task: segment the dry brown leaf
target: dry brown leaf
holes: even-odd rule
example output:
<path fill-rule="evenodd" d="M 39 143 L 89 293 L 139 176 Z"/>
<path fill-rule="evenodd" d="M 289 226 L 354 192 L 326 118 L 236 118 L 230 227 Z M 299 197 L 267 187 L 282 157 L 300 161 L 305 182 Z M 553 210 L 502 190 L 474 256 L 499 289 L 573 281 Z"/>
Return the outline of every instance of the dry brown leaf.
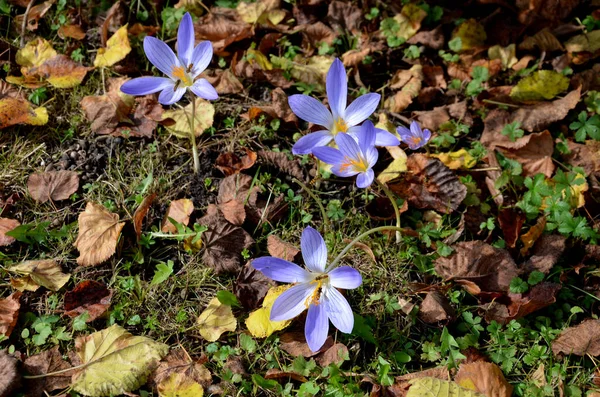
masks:
<path fill-rule="evenodd" d="M 156 99 L 154 95 L 143 96 L 135 98 L 120 92 L 120 86 L 129 79 L 123 78 L 108 79 L 108 89 L 106 95 L 96 96 L 85 96 L 81 102 L 81 106 L 85 113 L 88 120 L 92 122 L 91 128 L 96 134 L 132 137 L 151 137 L 158 124 L 162 119 L 163 109 Z"/>
<path fill-rule="evenodd" d="M 445 295 L 438 291 L 432 290 L 434 291 L 429 291 L 420 306 L 418 314 L 420 319 L 426 323 L 433 324 L 444 321 L 445 322 L 454 320 L 455 312 Z"/>
<path fill-rule="evenodd" d="M 307 378 L 295 372 L 288 371 L 284 371 L 276 368 L 271 368 L 265 373 L 264 378 L 267 379 L 281 380 L 285 380 L 289 381 L 290 379 L 299 382 L 303 383 L 308 382 Z"/>
<path fill-rule="evenodd" d="M 12 244 L 15 240 L 14 238 L 6 235 L 6 233 L 10 231 L 19 226 L 20 226 L 20 222 L 16 220 L 8 218 L 0 218 L 0 246 L 4 246 Z"/>
<path fill-rule="evenodd" d="M 267 250 L 271 256 L 283 259 L 292 262 L 297 254 L 300 252 L 294 245 L 286 242 L 281 239 L 275 235 L 269 235 L 267 241 Z"/>
<path fill-rule="evenodd" d="M 20 306 L 20 298 L 22 294 L 21 292 L 17 291 L 5 298 L 0 300 L 0 335 L 7 337 L 9 337 L 17 322 L 19 314 Z"/>
<path fill-rule="evenodd" d="M 559 50 L 564 50 L 564 48 L 560 42 L 551 32 L 548 27 L 546 27 L 532 36 L 525 38 L 521 44 L 519 44 L 519 49 L 524 50 L 532 50 L 536 47 L 545 52 L 551 52 Z"/>
<path fill-rule="evenodd" d="M 564 236 L 560 235 L 542 235 L 535 243 L 532 255 L 525 263 L 521 265 L 524 272 L 539 271 L 548 274 L 563 253 L 566 247 L 566 240 Z M 545 219 L 543 223 L 545 226 Z"/>
<path fill-rule="evenodd" d="M 43 203 L 49 200 L 56 201 L 65 200 L 78 190 L 79 184 L 79 177 L 76 172 L 70 171 L 50 171 L 47 172 L 30 175 L 27 184 L 29 192 L 33 199 L 39 203 Z"/>
<path fill-rule="evenodd" d="M 290 159 L 286 153 L 280 152 L 276 152 L 260 150 L 258 153 L 259 158 L 268 164 L 269 164 L 274 166 L 293 177 L 304 182 L 305 178 L 304 173 L 301 166 L 299 161 L 296 159 Z"/>
<path fill-rule="evenodd" d="M 25 25 L 29 31 L 34 31 L 38 29 L 38 23 L 41 18 L 47 13 L 54 3 L 54 0 L 49 0 L 39 4 L 35 5 L 29 9 L 29 11 L 27 14 L 27 21 Z M 16 16 L 15 17 L 14 22 L 16 26 L 21 27 L 26 14 L 21 14 Z"/>
<path fill-rule="evenodd" d="M 447 84 L 444 76 L 444 72 L 442 66 L 434 66 L 424 65 L 422 71 L 423 69 L 423 74 L 425 83 L 432 87 L 440 88 L 445 89 L 447 88 Z"/>
<path fill-rule="evenodd" d="M 440 26 L 430 31 L 421 31 L 417 33 L 413 36 L 406 42 L 409 44 L 422 44 L 433 49 L 437 50 L 442 49 L 445 43 L 445 39 L 443 31 L 441 25 Z"/>
<path fill-rule="evenodd" d="M 270 288 L 275 286 L 275 282 L 268 278 L 261 272 L 253 268 L 249 262 L 241 270 L 233 286 L 233 291 L 243 307 L 248 310 L 255 310 L 260 304 Z"/>
<path fill-rule="evenodd" d="M 519 162 L 523 166 L 523 176 L 532 176 L 541 173 L 547 177 L 551 177 L 554 171 L 555 167 L 552 157 L 554 149 L 554 141 L 549 131 L 547 130 L 542 132 L 530 134 L 518 139 L 514 143 L 517 149 L 510 149 L 498 148 L 505 156 Z"/>
<path fill-rule="evenodd" d="M 63 360 L 62 355 L 59 350 L 59 346 L 56 346 L 51 349 L 25 359 L 23 363 L 24 368 L 29 375 L 40 375 L 58 371 L 62 371 L 72 367 L 67 361 Z M 26 382 L 25 387 L 27 391 L 27 395 L 36 396 L 42 396 L 44 392 L 49 393 L 54 390 L 63 389 L 67 387 L 71 384 L 71 374 L 66 372 L 52 376 L 44 377 L 37 379 L 30 379 Z"/>
<path fill-rule="evenodd" d="M 250 247 L 254 242 L 252 238 L 245 230 L 230 223 L 220 214 L 216 206 L 210 205 L 207 210 L 207 214 L 197 221 L 201 225 L 207 226 L 208 230 L 204 232 L 203 238 L 205 250 L 203 256 L 203 261 L 205 265 L 213 269 L 217 274 L 226 273 L 238 272 L 241 268 L 242 259 L 241 254 L 242 250 Z"/>
<path fill-rule="evenodd" d="M 164 217 L 162 222 L 161 231 L 167 233 L 176 233 L 178 228 L 168 219 L 170 218 L 177 222 L 186 226 L 189 224 L 189 220 L 191 215 L 194 210 L 194 203 L 189 199 L 181 199 L 172 201 Z"/>
<path fill-rule="evenodd" d="M 476 391 L 483 394 L 487 397 L 512 397 L 513 386 L 507 382 L 501 370 L 496 364 L 480 361 L 466 364 L 464 363 L 460 365 L 459 370 L 454 380 L 461 386 L 468 389 Z"/>
<path fill-rule="evenodd" d="M 213 45 L 214 51 L 216 55 L 224 55 L 226 47 L 235 42 L 243 40 L 252 36 L 253 32 L 252 26 L 240 19 L 238 14 L 235 9 L 219 8 L 213 8 L 212 12 L 208 13 L 197 21 L 194 25 L 196 37 L 197 40 L 210 40 Z"/>
<path fill-rule="evenodd" d="M 600 145 L 598 145 L 597 141 L 589 140 L 582 144 L 576 143 L 568 140 L 566 142 L 570 152 L 567 154 L 562 154 L 566 162 L 571 165 L 576 167 L 580 167 L 584 169 L 586 176 L 588 176 L 593 173 L 600 172 Z"/>
<path fill-rule="evenodd" d="M 521 212 L 515 210 L 511 208 L 504 208 L 499 212 L 498 216 L 498 220 L 506 242 L 509 248 L 514 248 L 519 237 L 522 226 L 526 220 L 526 216 Z"/>
<path fill-rule="evenodd" d="M 207 368 L 203 364 L 201 359 L 197 360 L 192 359 L 182 348 L 177 348 L 170 351 L 168 355 L 161 361 L 150 377 L 155 384 L 158 385 L 166 381 L 168 378 L 174 374 L 182 374 L 187 378 L 199 384 L 205 389 L 209 387 L 212 382 L 212 376 Z"/>
<path fill-rule="evenodd" d="M 78 40 L 83 40 L 86 35 L 85 31 L 79 25 L 69 24 L 65 24 L 60 27 L 57 32 L 59 36 L 63 39 L 68 38 L 72 38 Z"/>
<path fill-rule="evenodd" d="M 296 125 L 298 121 L 298 119 L 291 109 L 288 104 L 288 96 L 279 86 L 277 88 L 271 91 L 271 105 L 256 107 L 251 107 L 248 112 L 248 119 L 253 120 L 264 114 L 267 115 L 273 119 L 279 119 L 285 123 Z"/>
<path fill-rule="evenodd" d="M 117 244 L 121 230 L 125 224 L 124 222 L 119 223 L 119 216 L 110 212 L 103 206 L 92 202 L 88 202 L 85 211 L 80 214 L 78 219 L 79 229 L 79 233 L 74 245 L 78 250 L 80 255 L 77 259 L 78 264 L 84 266 L 94 266 L 103 262 L 109 258 L 115 253 Z"/>
<path fill-rule="evenodd" d="M 529 250 L 543 233 L 545 229 L 546 223 L 547 222 L 545 217 L 540 217 L 537 221 L 535 225 L 534 225 L 525 233 L 521 236 L 521 240 L 523 244 L 523 246 L 520 251 L 521 255 L 526 255 Z"/>
<path fill-rule="evenodd" d="M 315 359 L 318 365 L 324 368 L 328 366 L 333 363 L 339 366 L 343 363 L 348 356 L 349 352 L 348 348 L 342 343 L 338 343 L 340 342 L 334 344 L 326 350 L 319 354 Z"/>
<path fill-rule="evenodd" d="M 304 36 L 309 45 L 313 48 L 319 48 L 322 42 L 332 46 L 334 41 L 339 35 L 332 29 L 320 21 L 316 21 L 318 22 L 305 25 L 299 27 L 303 33 Z M 308 47 L 307 45 L 302 47 Z"/>
<path fill-rule="evenodd" d="M 354 33 L 358 33 L 363 14 L 360 8 L 351 3 L 335 0 L 330 2 L 329 3 L 327 18 L 329 24 L 337 30 L 346 30 Z"/>
<path fill-rule="evenodd" d="M 221 181 L 217 198 L 218 207 L 225 218 L 234 225 L 242 225 L 246 218 L 246 207 L 251 208 L 256 204 L 259 188 L 253 185 L 253 178 L 245 174 L 236 174 L 227 177 Z"/>
<path fill-rule="evenodd" d="M 245 148 L 246 154 L 245 156 L 239 157 L 234 153 L 230 152 L 222 153 L 217 157 L 215 165 L 226 176 L 237 174 L 244 170 L 252 167 L 255 163 L 257 159 L 257 154 L 250 150 Z"/>
<path fill-rule="evenodd" d="M 11 272 L 23 276 L 17 279 L 11 278 L 11 285 L 16 289 L 20 291 L 36 291 L 41 285 L 52 291 L 57 291 L 64 286 L 69 279 L 71 275 L 63 273 L 59 264 L 54 260 L 35 260 L 23 262 L 8 269 Z"/>
<path fill-rule="evenodd" d="M 209 83 L 214 87 L 218 94 L 222 95 L 225 94 L 234 94 L 239 93 L 244 91 L 244 86 L 236 76 L 229 69 L 225 70 L 217 70 L 219 69 L 210 71 L 211 75 L 207 74 L 210 72 L 205 72 L 200 76 L 206 78 Z"/>
<path fill-rule="evenodd" d="M 511 122 L 519 122 L 524 130 L 531 132 L 539 131 L 545 128 L 553 122 L 563 120 L 567 115 L 569 111 L 575 108 L 581 96 L 581 89 L 579 88 L 570 92 L 562 98 L 549 102 L 545 102 L 530 106 L 524 106 L 512 113 Z"/>
<path fill-rule="evenodd" d="M 600 355 L 600 320 L 594 319 L 588 319 L 577 325 L 563 330 L 557 338 L 552 343 L 552 350 L 555 355 L 565 354 L 564 355 L 574 354 L 578 356 L 583 356 L 588 354 L 592 356 L 596 356 Z"/>
<path fill-rule="evenodd" d="M 544 282 L 534 286 L 526 294 L 518 294 L 508 293 L 508 303 L 500 303 L 506 299 L 492 301 L 489 305 L 483 305 L 482 307 L 485 311 L 485 317 L 486 321 L 491 322 L 492 320 L 504 325 L 514 320 L 524 317 L 533 312 L 546 307 L 556 302 L 556 294 L 562 287 L 558 284 Z"/>
<path fill-rule="evenodd" d="M 438 159 L 430 159 L 426 156 L 421 154 L 414 154 L 408 157 L 407 164 L 409 172 L 401 174 L 401 177 L 389 184 L 389 188 L 401 197 L 407 199 L 410 205 L 422 209 L 429 208 L 444 213 L 450 213 L 456 210 L 465 198 L 467 193 L 466 188 L 458 179 L 455 174 Z"/>
<path fill-rule="evenodd" d="M 468 110 L 466 101 L 461 101 L 453 104 L 437 107 L 432 110 L 426 111 L 415 111 L 416 118 L 421 124 L 423 128 L 427 128 L 433 131 L 435 131 L 439 129 L 441 125 L 449 121 L 453 118 L 464 124 L 471 125 L 473 124 L 473 119 Z"/>
<path fill-rule="evenodd" d="M 455 250 L 453 254 L 447 257 L 440 257 L 435 262 L 435 268 L 437 273 L 446 280 L 454 280 L 464 285 L 470 293 L 475 294 L 482 292 L 507 292 L 512 279 L 518 276 L 518 270 L 514 261 L 508 252 L 494 247 L 482 241 L 477 241 L 460 242 L 453 246 Z"/>
<path fill-rule="evenodd" d="M 136 210 L 134 214 L 132 219 L 135 232 L 138 240 L 140 239 L 142 231 L 142 227 L 143 221 L 147 214 L 153 202 L 156 197 L 156 192 L 145 197 L 144 198 L 141 203 Z"/>
<path fill-rule="evenodd" d="M 11 355 L 9 355 L 6 349 L 0 351 L 0 397 L 7 397 L 17 395 L 16 391 L 20 388 L 22 383 L 21 375 L 20 361 Z"/>
<path fill-rule="evenodd" d="M 323 345 L 319 350 L 314 352 L 309 348 L 305 338 L 304 332 L 294 331 L 282 333 L 279 338 L 280 342 L 280 348 L 294 357 L 302 356 L 306 358 L 315 356 L 325 351 L 334 345 L 333 338 L 328 336 Z"/>
<path fill-rule="evenodd" d="M 77 284 L 74 289 L 65 293 L 64 302 L 64 306 L 65 314 L 70 317 L 75 317 L 87 312 L 88 316 L 85 322 L 91 322 L 102 316 L 109 309 L 112 296 L 112 291 L 108 289 L 106 285 L 92 280 L 86 280 Z"/>
<path fill-rule="evenodd" d="M 573 10 L 580 2 L 580 0 L 520 0 L 516 2 L 516 6 L 520 9 L 519 20 L 523 25 L 528 25 L 536 21 L 541 21 L 558 22 L 570 15 Z"/>

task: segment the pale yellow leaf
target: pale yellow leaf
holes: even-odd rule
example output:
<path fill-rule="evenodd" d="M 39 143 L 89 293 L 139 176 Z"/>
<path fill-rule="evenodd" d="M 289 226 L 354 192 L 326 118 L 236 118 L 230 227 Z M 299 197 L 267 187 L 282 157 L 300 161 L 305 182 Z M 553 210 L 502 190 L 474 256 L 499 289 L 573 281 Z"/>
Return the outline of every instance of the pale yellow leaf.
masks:
<path fill-rule="evenodd" d="M 118 325 L 114 325 L 108 328 L 77 339 L 75 342 L 76 352 L 83 366 L 72 377 L 72 386 L 74 390 L 84 395 L 93 397 L 100 396 L 119 395 L 136 390 L 145 383 L 149 374 L 158 366 L 159 362 L 168 352 L 168 346 L 143 336 L 134 336 Z"/>
<path fill-rule="evenodd" d="M 53 260 L 33 260 L 23 262 L 8 269 L 11 272 L 24 276 L 17 279 L 11 279 L 11 283 L 13 287 L 20 291 L 28 290 L 33 291 L 37 290 L 41 285 L 52 291 L 57 291 L 66 284 L 71 275 L 63 273 L 59 265 Z"/>
<path fill-rule="evenodd" d="M 460 149 L 459 151 L 435 154 L 430 155 L 437 158 L 449 168 L 453 170 L 462 169 L 468 169 L 473 167 L 477 164 L 477 160 L 473 157 L 472 157 L 470 153 L 464 149 Z"/>
<path fill-rule="evenodd" d="M 465 389 L 453 382 L 441 380 L 436 378 L 428 377 L 424 377 L 422 378 L 413 379 L 409 381 L 411 386 L 406 395 L 406 397 L 425 397 L 423 396 L 432 397 L 485 397 L 484 395 L 471 390 Z"/>
<path fill-rule="evenodd" d="M 201 336 L 208 341 L 215 342 L 224 333 L 228 331 L 234 332 L 237 327 L 237 321 L 233 315 L 231 307 L 227 305 L 222 304 L 216 296 L 210 301 L 208 306 L 200 315 L 197 320 L 199 331 Z"/>
<path fill-rule="evenodd" d="M 391 155 L 393 159 L 392 163 L 391 163 L 377 176 L 377 180 L 382 183 L 386 183 L 400 176 L 401 173 L 407 171 L 407 155 L 400 147 L 396 146 L 394 147 L 387 147 L 387 149 Z"/>
<path fill-rule="evenodd" d="M 119 216 L 110 212 L 101 205 L 90 202 L 88 202 L 85 211 L 79 215 L 78 221 L 79 225 L 79 233 L 74 245 L 79 251 L 80 255 L 77 259 L 77 263 L 83 266 L 91 266 L 98 265 L 112 256 L 115 252 L 120 233 L 125 223 L 119 223 Z"/>
<path fill-rule="evenodd" d="M 189 139 L 191 130 L 189 122 L 192 118 L 192 104 L 188 104 L 184 109 L 173 109 L 165 111 L 162 116 L 162 121 L 169 120 L 166 124 L 166 129 L 177 137 Z M 200 136 L 205 130 L 213 125 L 215 109 L 211 103 L 201 98 L 196 98 L 196 108 L 194 126 L 194 136 Z"/>
<path fill-rule="evenodd" d="M 110 39 L 108 39 L 106 48 L 102 48 L 98 49 L 97 55 L 94 61 L 94 67 L 110 67 L 122 60 L 131 52 L 131 48 L 128 36 L 127 24 L 117 30 Z"/>
<path fill-rule="evenodd" d="M 202 386 L 194 380 L 189 377 L 184 373 L 180 372 L 173 372 L 164 380 L 157 385 L 159 396 L 164 397 L 202 397 L 204 394 L 204 390 Z"/>
<path fill-rule="evenodd" d="M 51 43 L 42 38 L 37 38 L 26 44 L 26 46 L 16 52 L 16 62 L 20 65 L 27 68 L 40 66 L 48 60 L 58 55 L 57 53 L 53 48 Z"/>
<path fill-rule="evenodd" d="M 291 324 L 291 320 L 283 321 L 271 321 L 270 316 L 272 307 L 276 299 L 285 291 L 291 287 L 291 285 L 284 285 L 276 287 L 271 287 L 264 299 L 261 307 L 252 312 L 246 320 L 245 323 L 252 336 L 262 338 L 266 338 L 276 331 L 282 330 Z"/>

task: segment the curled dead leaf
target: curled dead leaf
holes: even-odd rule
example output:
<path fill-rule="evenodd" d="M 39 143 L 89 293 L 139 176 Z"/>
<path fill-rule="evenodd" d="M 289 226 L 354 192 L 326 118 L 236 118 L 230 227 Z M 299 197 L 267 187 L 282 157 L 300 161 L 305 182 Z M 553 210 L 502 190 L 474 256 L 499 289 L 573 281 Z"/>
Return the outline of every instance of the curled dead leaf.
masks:
<path fill-rule="evenodd" d="M 56 201 L 65 200 L 78 190 L 79 184 L 79 178 L 76 172 L 70 171 L 50 171 L 42 173 L 30 175 L 27 184 L 29 192 L 33 199 L 38 202 L 43 203 L 49 200 Z"/>
<path fill-rule="evenodd" d="M 168 209 L 162 222 L 161 231 L 167 233 L 176 233 L 178 228 L 168 219 L 170 218 L 177 222 L 186 226 L 189 224 L 189 220 L 191 215 L 194 210 L 194 203 L 189 199 L 179 199 L 171 202 Z"/>
<path fill-rule="evenodd" d="M 244 170 L 252 167 L 255 163 L 257 159 L 257 154 L 250 150 L 245 148 L 246 154 L 247 155 L 240 157 L 234 153 L 230 152 L 225 153 L 221 153 L 218 157 L 216 161 L 216 167 L 227 176 L 237 174 Z"/>
<path fill-rule="evenodd" d="M 280 348 L 294 357 L 302 356 L 306 358 L 315 356 L 326 351 L 328 349 L 334 345 L 333 338 L 328 336 L 323 345 L 318 351 L 313 352 L 307 344 L 304 332 L 294 331 L 282 333 L 279 338 L 280 342 Z"/>
<path fill-rule="evenodd" d="M 252 25 L 242 20 L 234 9 L 218 8 L 207 14 L 201 18 L 194 24 L 196 39 L 203 40 L 209 40 L 212 42 L 215 54 L 219 55 L 223 55 L 226 48 L 232 43 L 243 40 L 252 36 L 253 32 Z"/>
<path fill-rule="evenodd" d="M 135 232 L 138 240 L 140 239 L 142 231 L 142 227 L 143 221 L 147 214 L 153 202 L 156 197 L 156 192 L 145 197 L 144 198 L 141 203 L 136 210 L 134 214 L 132 219 Z"/>
<path fill-rule="evenodd" d="M 5 298 L 0 300 L 0 335 L 7 337 L 9 337 L 17 322 L 19 314 L 20 306 L 20 298 L 22 294 L 21 292 L 17 291 Z"/>
<path fill-rule="evenodd" d="M 11 278 L 11 285 L 16 289 L 20 291 L 35 291 L 41 286 L 53 291 L 57 291 L 65 285 L 69 279 L 71 275 L 63 273 L 59 264 L 54 260 L 38 260 L 26 261 L 11 267 L 8 270 L 13 273 L 20 275 L 20 278 Z"/>
<path fill-rule="evenodd" d="M 94 266 L 103 262 L 109 258 L 115 253 L 117 244 L 121 230 L 125 224 L 124 222 L 119 223 L 119 216 L 110 212 L 103 206 L 92 202 L 88 202 L 85 211 L 80 214 L 78 219 L 79 227 L 79 233 L 74 245 L 78 250 L 80 255 L 77 259 L 78 264 L 84 266 Z"/>
<path fill-rule="evenodd" d="M 588 319 L 575 326 L 564 329 L 556 339 L 552 343 L 552 350 L 555 356 L 562 354 L 566 355 L 573 354 L 579 356 L 583 356 L 587 355 L 596 356 L 600 355 L 600 320 L 594 319 Z"/>
<path fill-rule="evenodd" d="M 296 159 L 290 159 L 286 153 L 281 152 L 277 152 L 267 151 L 262 150 L 257 152 L 260 159 L 268 164 L 276 167 L 291 176 L 301 181 L 305 181 L 305 176 L 299 161 Z"/>

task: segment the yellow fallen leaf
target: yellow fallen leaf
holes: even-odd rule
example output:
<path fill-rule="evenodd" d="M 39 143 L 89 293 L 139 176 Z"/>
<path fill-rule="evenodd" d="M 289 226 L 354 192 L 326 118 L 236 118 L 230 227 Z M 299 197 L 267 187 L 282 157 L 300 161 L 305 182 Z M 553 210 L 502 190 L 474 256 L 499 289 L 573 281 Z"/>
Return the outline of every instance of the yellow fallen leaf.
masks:
<path fill-rule="evenodd" d="M 407 171 L 407 155 L 401 148 L 397 147 L 391 147 L 393 148 L 388 148 L 388 150 L 394 159 L 377 177 L 377 180 L 382 183 L 386 183 L 400 176 L 401 173 Z"/>
<path fill-rule="evenodd" d="M 39 67 L 30 69 L 27 73 L 36 76 L 41 76 L 46 78 L 46 81 L 56 88 L 71 88 L 80 85 L 89 70 L 94 69 L 82 65 L 75 62 L 70 58 L 64 55 L 57 55 L 57 56 L 47 61 Z"/>
<path fill-rule="evenodd" d="M 189 121 L 192 117 L 192 104 L 188 104 L 184 109 L 173 109 L 165 111 L 162 115 L 162 120 L 165 125 L 167 130 L 177 137 L 190 139 L 190 128 Z M 194 134 L 196 137 L 201 135 L 205 130 L 213 125 L 215 109 L 212 103 L 201 98 L 196 98 L 196 109 L 194 127 Z"/>
<path fill-rule="evenodd" d="M 455 382 L 460 386 L 471 390 L 479 392 L 487 396 L 498 397 L 508 397 L 512 396 L 513 386 L 507 382 L 500 368 L 496 364 L 480 361 L 471 363 L 461 364 L 458 372 L 455 378 Z"/>
<path fill-rule="evenodd" d="M 99 396 L 120 395 L 136 390 L 145 383 L 149 374 L 158 366 L 159 362 L 169 351 L 168 346 L 143 336 L 134 336 L 118 325 L 114 325 L 108 328 L 77 339 L 75 343 L 76 352 L 81 362 L 82 367 L 72 376 L 72 389 L 86 396 Z"/>
<path fill-rule="evenodd" d="M 245 22 L 251 24 L 258 23 L 265 23 L 269 18 L 270 11 L 276 11 L 280 4 L 280 0 L 260 0 L 252 3 L 246 2 L 241 2 L 237 5 L 236 10 L 241 19 Z M 275 25 L 281 21 L 272 24 Z"/>
<path fill-rule="evenodd" d="M 122 60 L 131 52 L 131 48 L 128 36 L 127 24 L 117 30 L 110 39 L 108 39 L 106 48 L 100 48 L 94 61 L 94 67 L 110 67 Z"/>
<path fill-rule="evenodd" d="M 503 70 L 510 68 L 515 65 L 518 61 L 516 54 L 516 44 L 510 44 L 509 46 L 505 47 L 498 45 L 493 46 L 488 49 L 488 57 L 492 60 L 498 59 L 501 60 Z"/>
<path fill-rule="evenodd" d="M 57 53 L 53 48 L 51 43 L 42 38 L 37 38 L 28 43 L 21 49 L 17 51 L 15 60 L 20 66 L 27 67 L 35 67 L 40 66 L 48 60 L 58 55 Z"/>
<path fill-rule="evenodd" d="M 274 302 L 282 293 L 291 287 L 291 285 L 284 285 L 270 288 L 264 299 L 261 307 L 252 312 L 246 320 L 245 323 L 252 336 L 262 338 L 266 338 L 276 331 L 282 330 L 291 324 L 291 320 L 281 321 L 271 321 L 270 318 L 271 310 Z"/>
<path fill-rule="evenodd" d="M 32 104 L 25 100 L 9 97 L 0 98 L 0 129 L 12 126 L 18 124 L 43 125 L 48 122 L 48 113 L 45 107 L 34 108 Z"/>
<path fill-rule="evenodd" d="M 66 284 L 71 275 L 63 273 L 61 268 L 58 263 L 53 260 L 34 260 L 23 262 L 8 269 L 11 272 L 24 276 L 16 279 L 11 279 L 11 285 L 16 289 L 20 291 L 28 290 L 29 291 L 36 291 L 41 285 L 52 291 L 57 291 Z"/>
<path fill-rule="evenodd" d="M 461 24 L 453 31 L 452 35 L 452 39 L 459 38 L 461 39 L 461 47 L 460 51 L 463 51 L 483 46 L 487 37 L 484 27 L 475 19 L 468 19 Z"/>
<path fill-rule="evenodd" d="M 517 86 L 513 87 L 510 93 L 510 97 L 518 101 L 537 101 L 554 98 L 558 94 L 567 90 L 570 82 L 569 78 L 558 72 L 550 70 L 538 70 L 531 75 L 524 78 L 518 82 Z"/>
<path fill-rule="evenodd" d="M 314 85 L 318 91 L 322 91 L 324 88 L 326 75 L 334 60 L 332 56 L 316 55 L 317 56 L 305 57 L 298 56 L 292 61 L 284 57 L 271 56 L 271 62 L 275 67 L 289 71 L 292 78 L 305 83 Z"/>
<path fill-rule="evenodd" d="M 174 372 L 168 377 L 157 385 L 159 396 L 164 397 L 202 397 L 204 394 L 204 390 L 202 386 L 182 372 Z"/>
<path fill-rule="evenodd" d="M 570 52 L 580 52 L 584 51 L 591 52 L 596 52 L 600 47 L 600 30 L 595 30 L 588 33 L 575 36 L 569 39 L 565 44 L 565 48 Z"/>
<path fill-rule="evenodd" d="M 200 334 L 205 340 L 212 342 L 216 341 L 225 332 L 230 331 L 232 332 L 236 330 L 237 326 L 237 321 L 233 315 L 231 306 L 222 304 L 216 296 L 210 301 L 208 306 L 200 315 L 197 320 Z"/>
<path fill-rule="evenodd" d="M 470 153 L 464 149 L 460 149 L 460 150 L 453 152 L 434 154 L 431 156 L 437 158 L 449 168 L 453 170 L 461 169 L 468 169 L 473 167 L 477 164 L 477 160 L 473 157 L 472 157 Z"/>
<path fill-rule="evenodd" d="M 411 386 L 406 395 L 406 397 L 421 397 L 425 396 L 432 397 L 485 397 L 484 395 L 461 387 L 454 382 L 446 381 L 431 377 L 423 377 L 410 380 L 409 382 Z"/>
<path fill-rule="evenodd" d="M 79 251 L 80 255 L 77 259 L 78 264 L 84 266 L 94 266 L 99 264 L 111 257 L 115 252 L 121 230 L 125 224 L 124 222 L 119 223 L 119 216 L 110 212 L 101 205 L 90 202 L 88 202 L 85 211 L 79 215 L 78 221 L 79 227 L 79 233 L 74 245 Z"/>
<path fill-rule="evenodd" d="M 529 250 L 543 233 L 545 229 L 547 221 L 545 217 L 541 217 L 537 220 L 536 224 L 531 227 L 526 233 L 522 234 L 520 238 L 523 244 L 523 246 L 520 251 L 521 255 L 526 255 Z"/>
<path fill-rule="evenodd" d="M 421 23 L 428 14 L 423 9 L 412 3 L 409 3 L 402 8 L 401 13 L 394 16 L 393 19 L 398 23 L 399 27 L 395 33 L 396 37 L 401 40 L 406 41 L 417 33 L 421 26 Z"/>
<path fill-rule="evenodd" d="M 248 61 L 252 64 L 257 63 L 262 70 L 272 70 L 273 66 L 267 57 L 261 52 L 253 49 L 250 49 L 246 52 Z M 244 2 L 239 4 L 245 4 Z"/>

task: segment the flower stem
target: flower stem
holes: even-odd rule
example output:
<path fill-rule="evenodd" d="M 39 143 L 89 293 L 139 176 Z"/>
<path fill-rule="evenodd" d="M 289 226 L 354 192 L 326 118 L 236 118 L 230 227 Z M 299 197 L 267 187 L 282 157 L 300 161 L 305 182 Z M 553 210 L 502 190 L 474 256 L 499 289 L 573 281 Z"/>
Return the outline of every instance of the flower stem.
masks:
<path fill-rule="evenodd" d="M 310 189 L 301 181 L 293 177 L 293 181 L 300 185 L 303 190 L 307 192 L 312 199 L 316 202 L 321 211 L 325 229 L 324 232 L 325 233 L 331 230 L 331 226 L 330 221 L 325 209 L 322 204 L 320 199 L 316 196 L 314 192 Z"/>
<path fill-rule="evenodd" d="M 335 268 L 344 255 L 357 243 L 362 239 L 367 236 L 374 233 L 382 231 L 395 231 L 400 232 L 402 229 L 396 226 L 382 226 L 375 228 L 371 229 L 361 234 L 351 241 L 329 265 L 325 271 L 328 272 Z"/>
<path fill-rule="evenodd" d="M 395 198 L 393 194 L 387 186 L 383 182 L 378 181 L 379 185 L 386 195 L 391 202 L 392 206 L 393 206 L 396 217 L 396 225 L 398 229 L 396 232 L 396 242 L 398 245 L 401 241 L 401 225 L 400 212 Z"/>
<path fill-rule="evenodd" d="M 196 102 L 194 96 L 190 95 L 192 107 L 192 113 L 190 121 L 190 137 L 192 145 L 192 153 L 194 169 L 194 173 L 198 174 L 200 170 L 200 166 L 199 159 L 197 143 L 195 133 L 195 124 Z"/>

